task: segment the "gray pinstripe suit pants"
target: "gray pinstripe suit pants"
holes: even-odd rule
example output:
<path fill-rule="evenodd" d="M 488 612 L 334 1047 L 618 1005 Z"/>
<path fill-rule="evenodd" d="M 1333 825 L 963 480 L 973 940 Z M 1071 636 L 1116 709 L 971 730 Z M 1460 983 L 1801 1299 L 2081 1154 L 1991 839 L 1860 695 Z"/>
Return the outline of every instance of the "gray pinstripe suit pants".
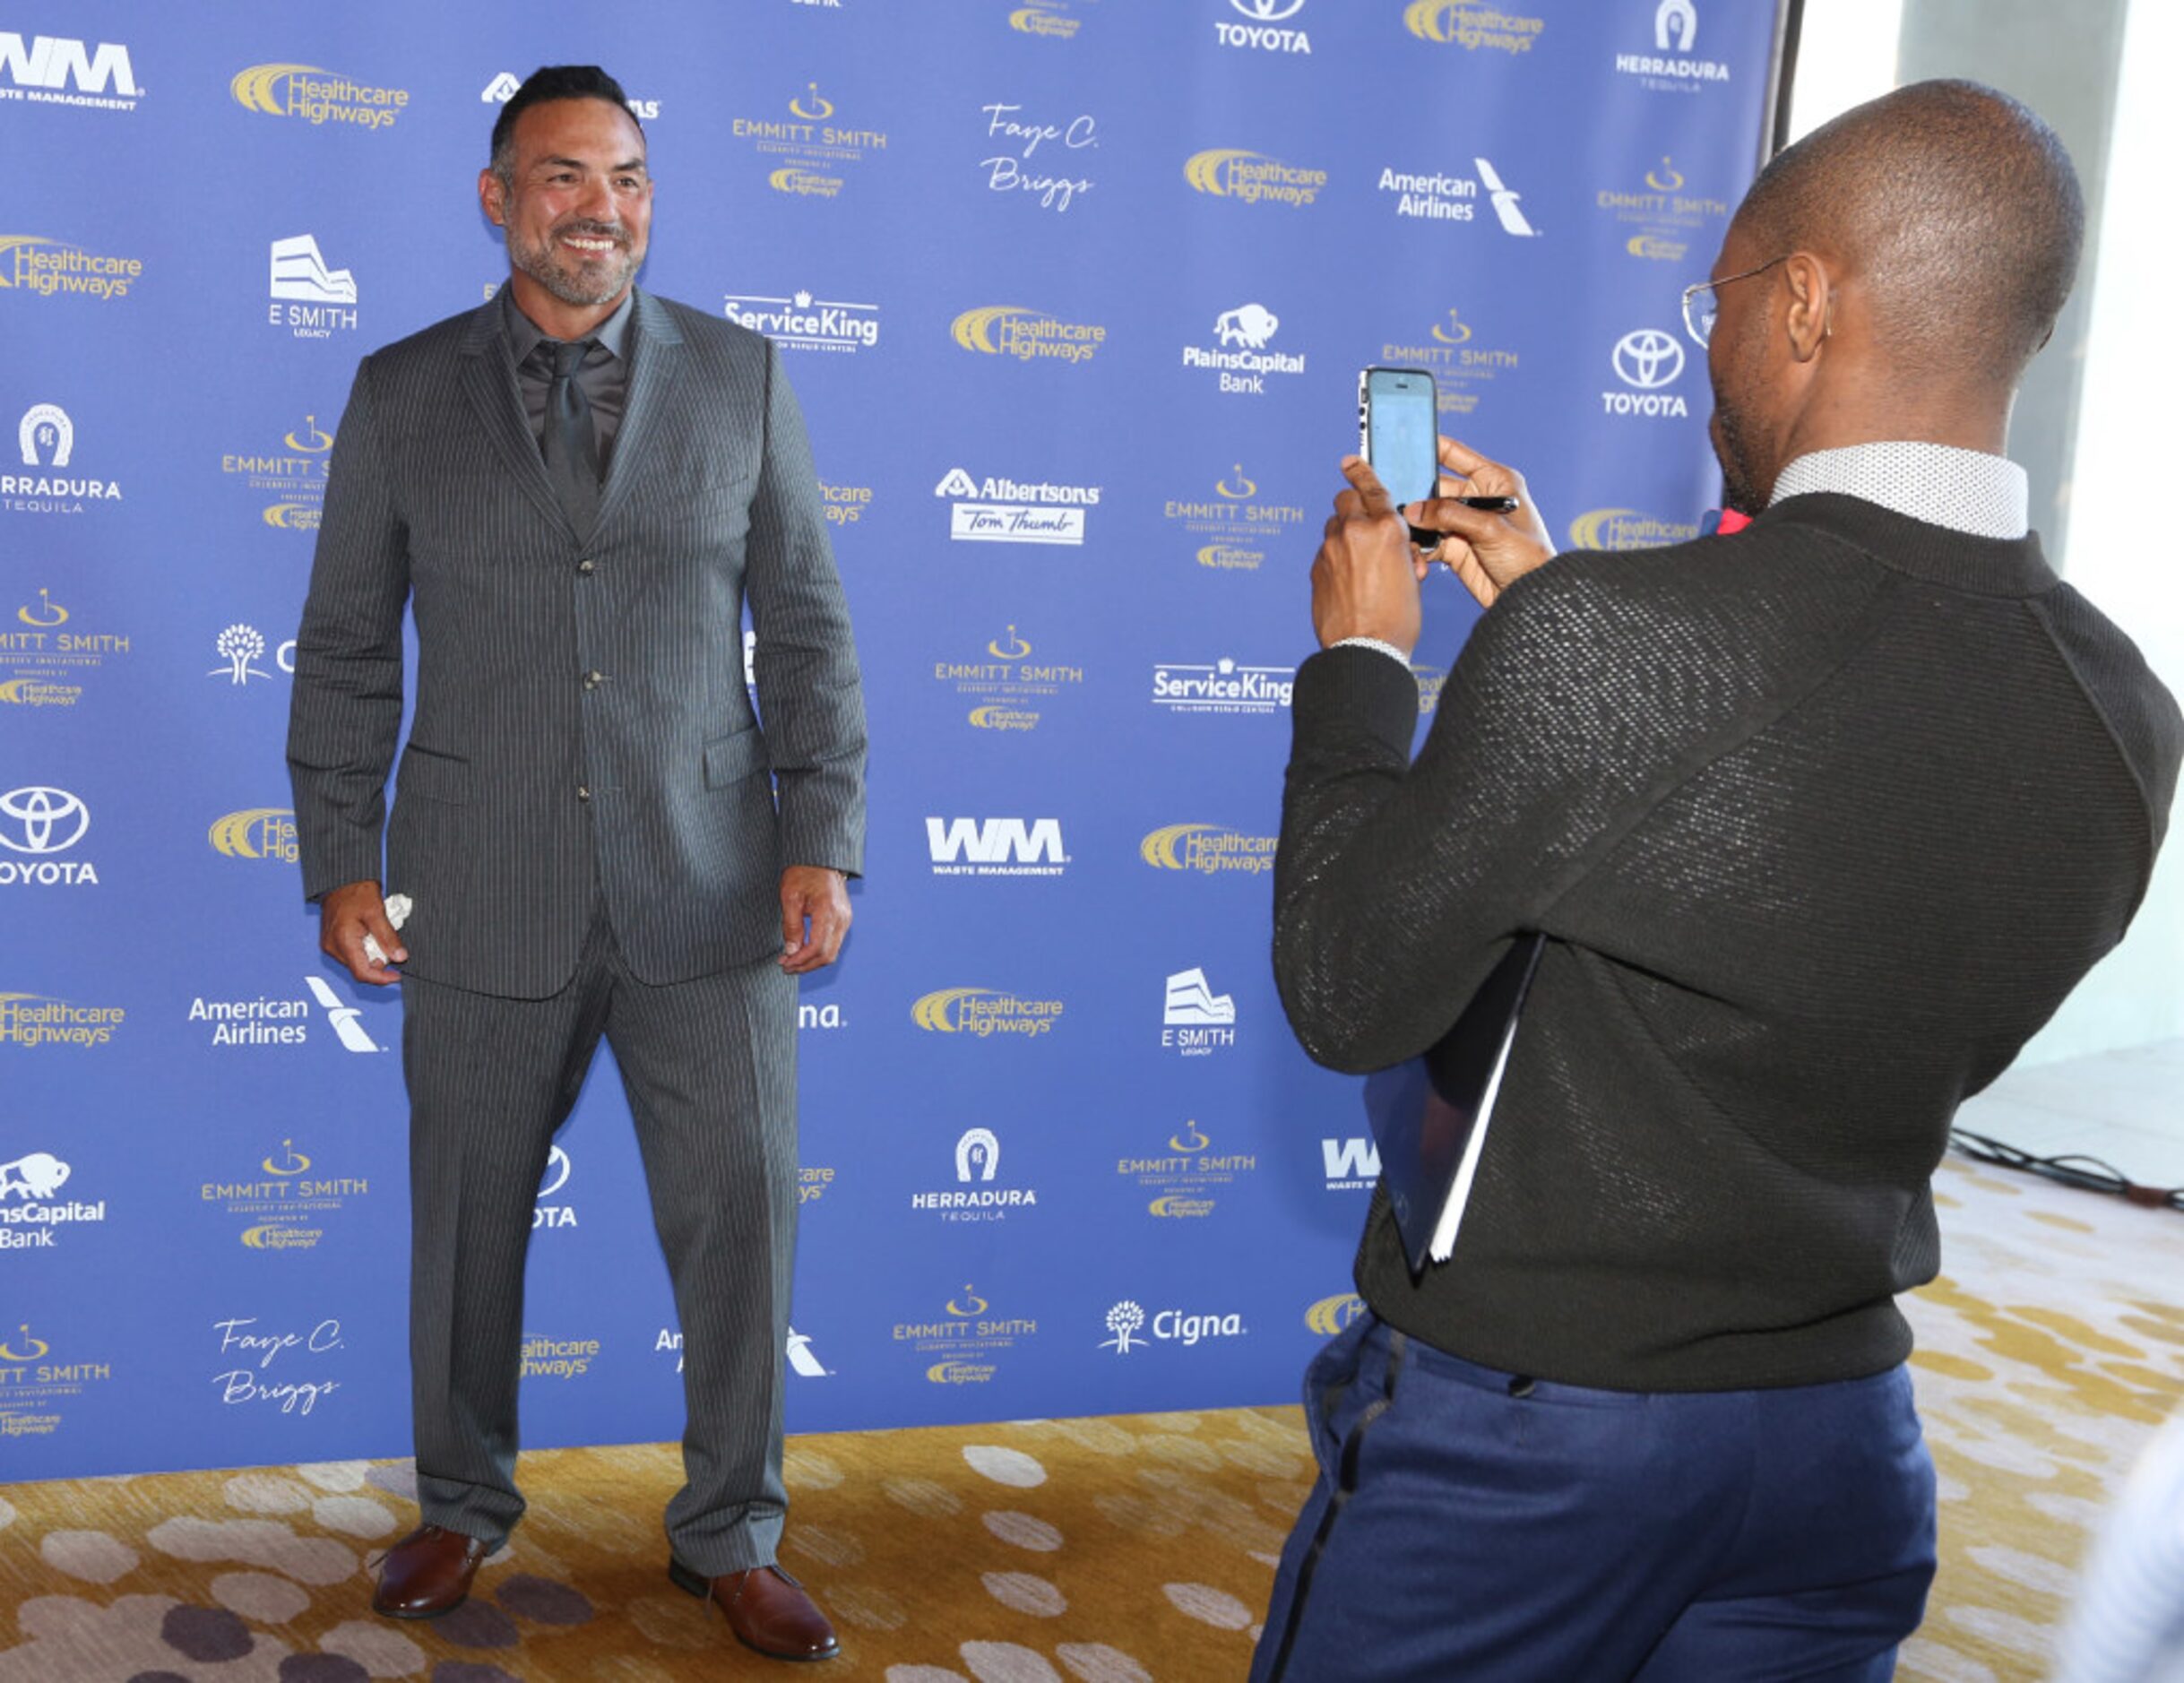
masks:
<path fill-rule="evenodd" d="M 514 1480 L 524 1270 L 535 1197 L 557 1127 L 566 1118 L 603 1033 L 622 1073 L 684 1336 L 686 1484 L 667 1506 L 666 1527 L 676 1557 L 707 1576 L 773 1562 L 787 1503 L 781 1472 L 784 1367 L 797 1213 L 795 983 L 771 956 L 738 970 L 675 985 L 647 986 L 623 967 L 603 916 L 596 917 L 571 983 L 546 1000 L 513 1000 L 404 978 L 403 1057 L 411 1109 L 411 1357 L 419 1494 L 425 1521 L 497 1543 L 524 1510 Z"/>

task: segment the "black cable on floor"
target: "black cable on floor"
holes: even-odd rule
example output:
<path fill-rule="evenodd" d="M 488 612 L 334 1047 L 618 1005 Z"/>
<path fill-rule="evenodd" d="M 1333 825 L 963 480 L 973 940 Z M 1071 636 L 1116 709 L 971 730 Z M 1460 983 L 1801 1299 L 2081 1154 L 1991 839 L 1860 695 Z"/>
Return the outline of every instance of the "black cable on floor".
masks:
<path fill-rule="evenodd" d="M 2076 1152 L 2042 1157 L 1985 1135 L 1952 1128 L 1949 1142 L 1964 1154 L 1982 1162 L 2039 1175 L 2081 1189 L 2119 1195 L 2137 1205 L 2184 1211 L 2184 1187 L 2165 1189 L 2134 1183 L 2107 1161 Z"/>

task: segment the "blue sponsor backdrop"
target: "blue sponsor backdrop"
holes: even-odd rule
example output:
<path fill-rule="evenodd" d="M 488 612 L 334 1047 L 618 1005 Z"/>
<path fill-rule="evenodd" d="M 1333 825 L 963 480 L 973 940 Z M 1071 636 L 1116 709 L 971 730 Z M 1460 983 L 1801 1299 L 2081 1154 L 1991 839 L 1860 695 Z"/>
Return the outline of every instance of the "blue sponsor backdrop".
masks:
<path fill-rule="evenodd" d="M 358 357 L 486 297 L 505 263 L 472 189 L 497 99 L 540 61 L 602 61 L 638 103 L 660 185 L 647 287 L 773 333 L 804 400 L 859 640 L 873 721 L 871 859 L 846 961 L 803 991 L 803 1227 L 789 1419 L 795 1430 L 1288 1399 L 1311 1348 L 1355 1308 L 1345 1282 L 1370 1172 L 1355 1084 L 1313 1069 L 1291 1043 L 1268 974 L 1269 886 L 1291 669 L 1309 649 L 1306 575 L 1366 363 L 1432 365 L 1448 430 L 1524 469 L 1562 543 L 1632 547 L 1688 536 L 1714 494 L 1702 355 L 1680 333 L 1678 291 L 1705 272 L 1759 147 L 1775 8 L 1747 0 L 1516 0 L 1509 11 L 1425 0 L 754 1 L 681 4 L 169 8 L 53 0 L 11 10 L 0 56 L 0 1479 L 398 1453 L 406 1449 L 406 1135 L 394 997 L 358 988 L 320 962 L 295 867 L 282 748 L 290 661 L 327 454 Z M 530 1445 L 671 1437 L 680 1429 L 675 1325 L 622 1097 L 603 1055 L 539 1197 L 523 1415 Z M 1473 617 L 1449 580 L 1434 580 L 1420 652 L 1428 707 Z"/>

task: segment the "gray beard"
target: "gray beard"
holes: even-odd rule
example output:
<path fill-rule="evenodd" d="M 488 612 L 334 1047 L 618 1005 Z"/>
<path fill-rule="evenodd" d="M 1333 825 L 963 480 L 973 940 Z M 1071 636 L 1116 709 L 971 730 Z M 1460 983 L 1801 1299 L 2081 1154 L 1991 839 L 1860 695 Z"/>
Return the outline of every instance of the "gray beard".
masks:
<path fill-rule="evenodd" d="M 596 280 L 587 280 L 556 258 L 550 238 L 539 246 L 528 246 L 511 229 L 506 245 L 513 267 L 538 283 L 560 302 L 583 307 L 605 304 L 618 296 L 629 284 L 638 264 L 625 245 Z"/>

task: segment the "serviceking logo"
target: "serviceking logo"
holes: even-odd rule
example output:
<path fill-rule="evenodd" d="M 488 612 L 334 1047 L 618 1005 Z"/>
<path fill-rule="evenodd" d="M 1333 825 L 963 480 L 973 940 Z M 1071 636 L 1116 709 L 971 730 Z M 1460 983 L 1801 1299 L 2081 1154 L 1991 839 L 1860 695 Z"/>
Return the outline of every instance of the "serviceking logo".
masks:
<path fill-rule="evenodd" d="M 306 414 L 301 426 L 284 431 L 280 439 L 281 447 L 221 454 L 220 473 L 241 481 L 252 493 L 274 498 L 261 510 L 263 523 L 277 530 L 315 533 L 320 523 L 334 436 L 316 427 L 315 415 Z"/>
<path fill-rule="evenodd" d="M 1107 1313 L 1103 1323 L 1110 1336 L 1097 1345 L 1121 1357 L 1156 1342 L 1176 1342 L 1191 1349 L 1203 1342 L 1247 1335 L 1240 1313 L 1162 1308 L 1149 1315 L 1135 1299 L 1125 1299 L 1115 1304 Z M 1150 1322 L 1151 1340 L 1137 1335 Z"/>
<path fill-rule="evenodd" d="M 1456 45 L 1470 52 L 1483 49 L 1515 55 L 1531 51 L 1544 29 L 1545 19 L 1506 12 L 1490 4 L 1472 4 L 1470 0 L 1411 0 L 1403 12 L 1405 28 L 1419 39 L 1438 45 Z"/>
<path fill-rule="evenodd" d="M 482 89 L 479 97 L 482 103 L 503 104 L 514 97 L 522 85 L 521 80 L 510 72 L 504 71 L 496 74 Z M 626 101 L 628 110 L 642 122 L 656 121 L 660 113 L 660 100 L 632 97 Z"/>
<path fill-rule="evenodd" d="M 986 818 L 927 816 L 925 823 L 933 871 L 936 876 L 1060 876 L 1069 862 L 1058 819 Z"/>
<path fill-rule="evenodd" d="M 8 513 L 79 514 L 91 503 L 118 503 L 124 496 L 118 482 L 100 476 L 31 473 L 0 473 L 0 509 Z M 65 468 L 72 465 L 75 451 L 75 427 L 66 411 L 56 404 L 38 401 L 26 410 L 18 425 L 17 440 L 22 463 L 26 469 Z"/>
<path fill-rule="evenodd" d="M 967 1282 L 960 1292 L 948 1297 L 942 1316 L 933 1319 L 893 1324 L 891 1342 L 910 1347 L 922 1359 L 930 1359 L 924 1373 L 928 1383 L 939 1385 L 988 1384 L 997 1373 L 999 1359 L 1039 1331 L 1036 1319 L 997 1315 L 993 1303 Z"/>
<path fill-rule="evenodd" d="M 1161 1042 L 1163 1049 L 1174 1050 L 1183 1057 L 1206 1056 L 1234 1048 L 1237 1014 L 1232 997 L 1214 992 L 1203 969 L 1195 967 L 1169 975 L 1166 980 Z"/>
<path fill-rule="evenodd" d="M 1594 550 L 1633 550 L 1660 547 L 1693 540 L 1700 535 L 1696 522 L 1681 521 L 1649 514 L 1633 508 L 1611 506 L 1587 511 L 1573 520 L 1568 530 L 1568 540 L 1573 548 Z"/>
<path fill-rule="evenodd" d="M 328 339 L 335 331 L 353 331 L 358 325 L 358 287 L 351 270 L 330 268 L 313 234 L 308 233 L 271 241 L 269 266 L 271 303 L 267 316 L 269 325 L 287 325 L 295 338 Z"/>
<path fill-rule="evenodd" d="M 27 993 L 0 991 L 0 1045 L 33 1049 L 67 1046 L 87 1050 L 107 1046 L 126 1020 L 124 1007 L 91 1005 L 53 997 Z"/>
<path fill-rule="evenodd" d="M 1212 570 L 1231 572 L 1256 571 L 1264 563 L 1267 545 L 1302 530 L 1308 515 L 1303 506 L 1262 501 L 1258 486 L 1239 462 L 1213 481 L 1212 496 L 1202 494 L 1165 499 L 1162 518 L 1179 526 L 1195 540 L 1196 564 Z"/>
<path fill-rule="evenodd" d="M 1283 28 L 1302 11 L 1308 0 L 1227 0 L 1230 10 L 1247 21 L 1239 22 L 1229 18 L 1217 18 L 1214 25 L 1217 41 L 1225 47 L 1283 54 L 1309 55 L 1312 49 L 1308 33 L 1301 25 Z"/>
<path fill-rule="evenodd" d="M 950 539 L 959 541 L 1080 546 L 1083 541 L 1089 509 L 1100 504 L 1101 487 L 1061 484 L 996 476 L 976 479 L 960 467 L 951 468 L 935 486 L 934 496 L 950 502 Z"/>
<path fill-rule="evenodd" d="M 1265 395 L 1268 376 L 1306 373 L 1306 355 L 1268 349 L 1282 325 L 1279 316 L 1260 303 L 1247 302 L 1216 315 L 1212 328 L 1213 345 L 1186 345 L 1181 352 L 1182 367 L 1214 372 L 1220 392 L 1250 395 Z"/>
<path fill-rule="evenodd" d="M 1253 151 L 1221 147 L 1195 153 L 1183 165 L 1185 178 L 1196 192 L 1252 205 L 1285 205 L 1294 209 L 1311 206 L 1328 183 L 1327 171 L 1296 166 Z"/>
<path fill-rule="evenodd" d="M 114 302 L 126 298 L 134 282 L 142 277 L 143 263 L 139 259 L 96 254 L 73 244 L 37 236 L 0 235 L 0 289 L 29 292 L 46 298 L 65 295 L 88 298 L 99 302 Z"/>
<path fill-rule="evenodd" d="M 1135 1183 L 1139 1195 L 1153 1194 L 1146 1206 L 1148 1215 L 1164 1219 L 1200 1219 L 1211 1215 L 1216 1206 L 1217 1195 L 1232 1188 L 1239 1178 L 1257 1169 L 1256 1154 L 1214 1151 L 1213 1138 L 1193 1119 L 1168 1138 L 1166 1153 L 1146 1157 L 1125 1156 L 1117 1160 L 1116 1175 Z"/>
<path fill-rule="evenodd" d="M 914 1023 L 927 1031 L 980 1039 L 1006 1035 L 1032 1040 L 1049 1034 L 1063 1014 L 1066 1006 L 1061 999 L 1033 999 L 995 989 L 958 988 L 937 990 L 919 997 L 911 1007 Z"/>
<path fill-rule="evenodd" d="M 1518 351 L 1479 342 L 1477 331 L 1453 306 L 1420 336 L 1408 342 L 1383 341 L 1381 362 L 1386 366 L 1423 366 L 1435 373 L 1438 412 L 1445 415 L 1472 415 L 1480 399 L 1498 377 L 1516 372 L 1522 364 Z"/>
<path fill-rule="evenodd" d="M 315 127 L 332 123 L 377 132 L 391 128 L 409 104 L 410 94 L 404 89 L 364 83 L 317 66 L 294 63 L 268 63 L 247 67 L 230 79 L 232 99 L 246 110 L 272 117 L 299 118 Z"/>
<path fill-rule="evenodd" d="M 1208 824 L 1188 823 L 1161 827 L 1147 833 L 1140 842 L 1139 854 L 1144 862 L 1158 869 L 1204 875 L 1256 877 L 1272 872 L 1279 836 L 1254 835 Z"/>
<path fill-rule="evenodd" d="M 1046 705 L 1066 690 L 1084 683 L 1083 668 L 1046 660 L 1033 660 L 1034 647 L 1011 623 L 1003 635 L 990 639 L 982 652 L 990 659 L 935 661 L 933 671 L 934 681 L 952 686 L 959 699 L 971 702 L 965 719 L 973 728 L 1002 731 L 1029 731 L 1038 727 Z"/>
<path fill-rule="evenodd" d="M 1658 328 L 1642 327 L 1623 335 L 1614 345 L 1610 358 L 1612 369 L 1628 390 L 1603 392 L 1603 411 L 1610 415 L 1653 418 L 1685 418 L 1689 412 L 1682 395 L 1660 389 L 1672 384 L 1682 375 L 1687 362 L 1682 342 L 1676 334 Z"/>
<path fill-rule="evenodd" d="M 1407 219 L 1466 222 L 1475 220 L 1476 203 L 1482 187 L 1505 234 L 1527 238 L 1538 234 L 1520 206 L 1521 195 L 1506 184 L 1489 160 L 1475 156 L 1476 176 L 1453 175 L 1441 170 L 1404 171 L 1384 166 L 1377 181 L 1381 193 L 1396 194 L 1394 214 Z"/>
<path fill-rule="evenodd" d="M 1730 67 L 1722 62 L 1695 56 L 1700 23 L 1696 0 L 1660 0 L 1653 12 L 1653 52 L 1618 52 L 1613 64 L 1617 73 L 1633 77 L 1651 91 L 1695 93 L 1707 85 L 1727 84 L 1731 79 Z"/>
<path fill-rule="evenodd" d="M 788 296 L 726 294 L 724 302 L 727 319 L 768 337 L 786 350 L 850 353 L 876 347 L 881 332 L 878 305 L 818 299 L 808 290 L 799 289 Z"/>
<path fill-rule="evenodd" d="M 361 1024 L 362 1009 L 343 999 L 324 978 L 307 974 L 304 980 L 309 997 L 278 997 L 266 995 L 225 999 L 194 997 L 186 1019 L 191 1023 L 211 1024 L 208 1044 L 216 1048 L 256 1049 L 300 1045 L 307 1042 L 315 1002 L 344 1050 L 353 1054 L 373 1054 L 384 1050 Z"/>
<path fill-rule="evenodd" d="M 874 153 L 886 151 L 888 137 L 884 131 L 836 125 L 837 108 L 813 81 L 787 103 L 788 118 L 737 117 L 731 122 L 731 134 L 764 158 L 780 160 L 768 173 L 767 184 L 773 190 L 793 197 L 833 199 L 846 184 L 849 171 L 863 164 Z"/>
<path fill-rule="evenodd" d="M 225 857 L 245 860 L 294 864 L 300 857 L 293 810 L 283 808 L 248 808 L 225 814 L 207 828 L 208 845 Z"/>
<path fill-rule="evenodd" d="M 271 651 L 274 666 L 282 673 L 292 675 L 295 670 L 296 640 L 288 638 L 274 647 L 256 627 L 238 621 L 225 627 L 213 639 L 213 648 L 223 663 L 207 671 L 206 678 L 226 679 L 232 687 L 246 687 L 252 679 L 271 679 L 272 673 L 256 663 Z"/>
<path fill-rule="evenodd" d="M 1331 1191 L 1372 1190 L 1382 1170 L 1377 1144 L 1368 1135 L 1321 1139 L 1325 1189 Z"/>
<path fill-rule="evenodd" d="M 0 1251 L 56 1247 L 56 1234 L 65 1228 L 107 1220 L 106 1202 L 59 1201 L 57 1194 L 72 1175 L 71 1166 L 52 1153 L 33 1151 L 8 1162 L 0 1162 Z"/>
<path fill-rule="evenodd" d="M 1075 367 L 1088 364 L 1104 344 L 1108 330 L 1101 324 L 1068 322 L 1044 311 L 1019 306 L 983 306 L 962 313 L 951 323 L 951 336 L 963 350 L 1024 361 L 1055 361 Z"/>
<path fill-rule="evenodd" d="M 99 885 L 99 878 L 94 863 L 87 859 L 59 859 L 83 840 L 92 822 L 88 804 L 73 792 L 49 785 L 26 785 L 0 794 L 0 885 L 39 887 Z"/>
<path fill-rule="evenodd" d="M 25 35 L 0 30 L 0 99 L 133 112 L 142 96 L 126 45 L 101 41 L 91 47 L 82 39 Z"/>
<path fill-rule="evenodd" d="M 1167 662 L 1155 667 L 1151 700 L 1171 712 L 1269 715 L 1289 707 L 1293 694 L 1295 668 L 1244 665 L 1227 656 L 1209 664 Z"/>
<path fill-rule="evenodd" d="M 912 1193 L 910 1206 L 916 1212 L 934 1213 L 951 1222 L 1001 1221 L 1012 1213 L 1038 1206 L 1036 1188 L 996 1184 L 1002 1150 L 997 1135 L 989 1128 L 979 1126 L 964 1131 L 955 1145 L 954 1160 L 957 1185 L 954 1189 Z"/>

